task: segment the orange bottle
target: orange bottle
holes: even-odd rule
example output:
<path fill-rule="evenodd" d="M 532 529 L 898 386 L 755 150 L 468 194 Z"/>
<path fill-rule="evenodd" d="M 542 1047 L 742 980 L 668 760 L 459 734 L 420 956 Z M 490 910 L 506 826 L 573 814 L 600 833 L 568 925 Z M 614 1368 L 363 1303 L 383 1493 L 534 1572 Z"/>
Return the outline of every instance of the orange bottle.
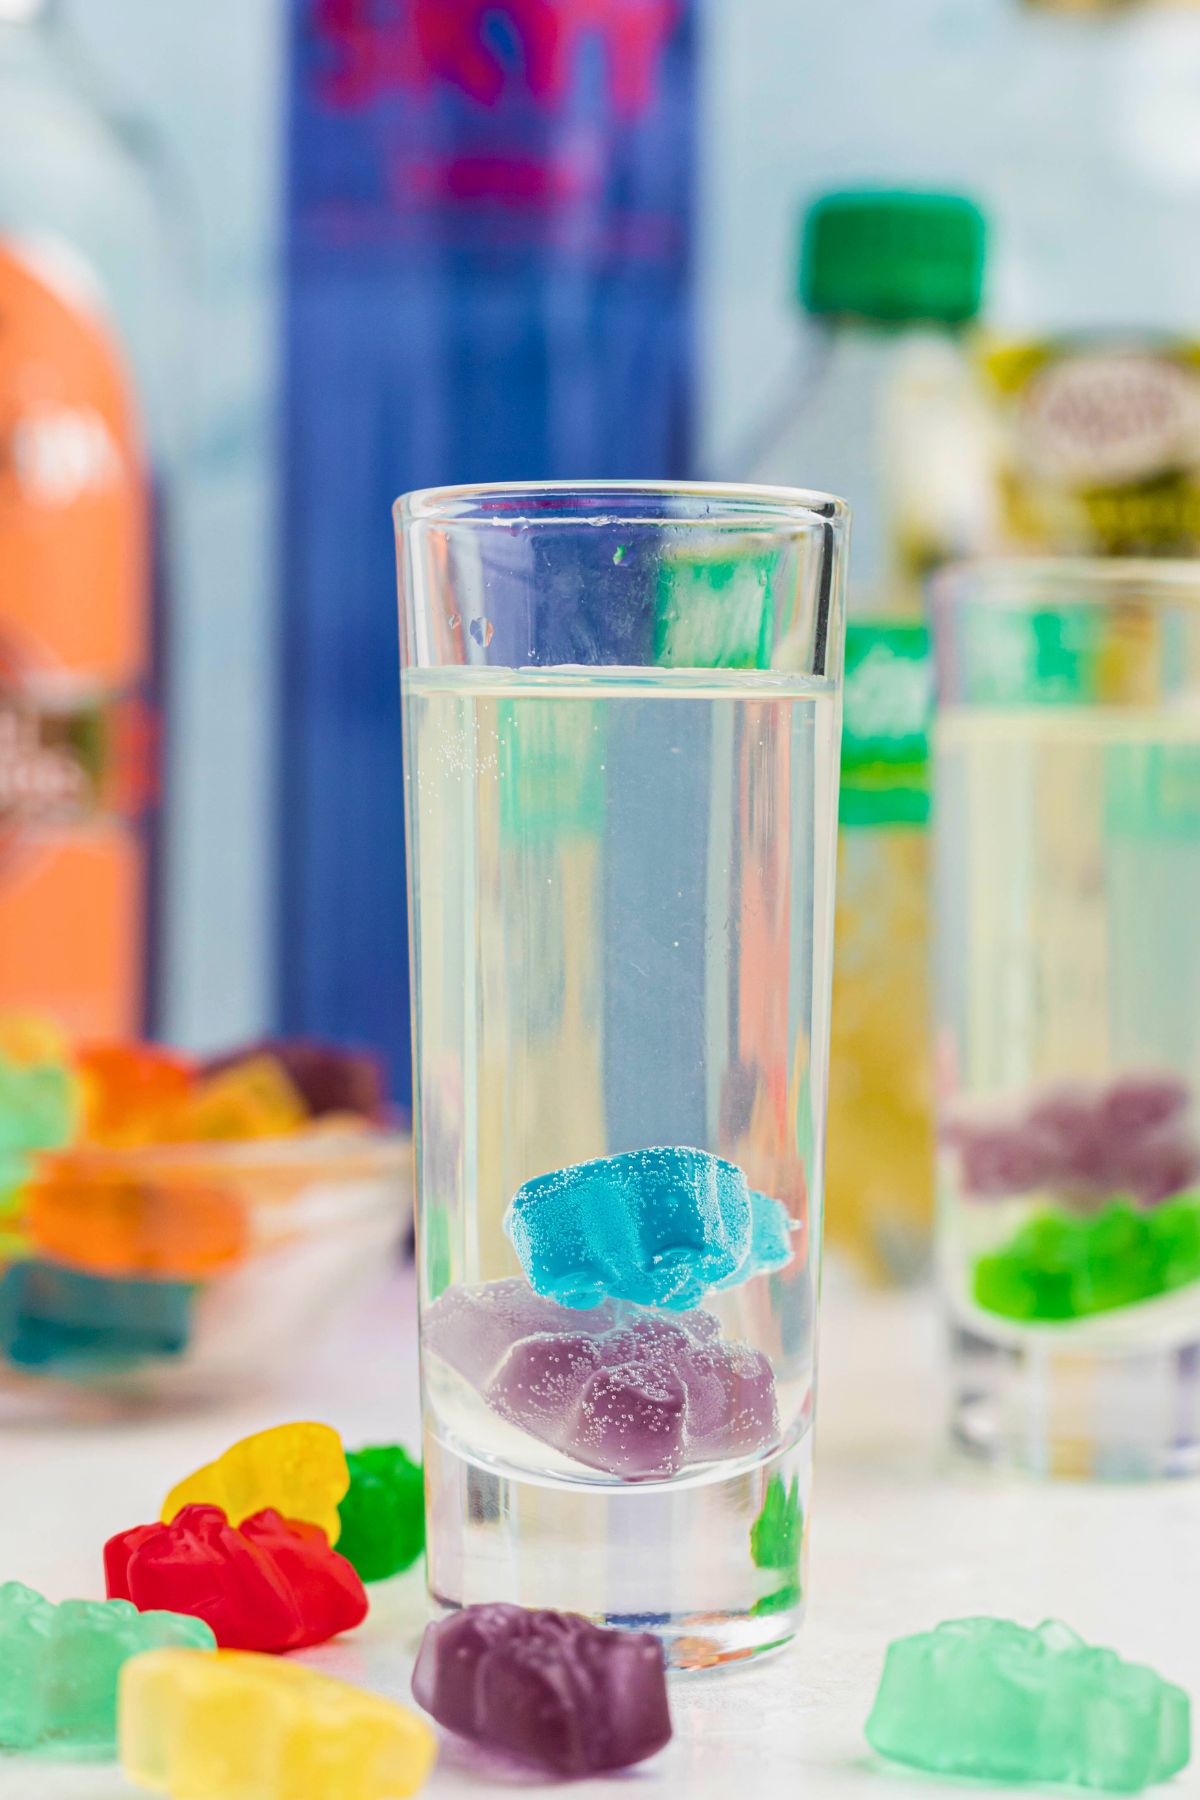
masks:
<path fill-rule="evenodd" d="M 151 468 L 153 414 L 144 362 L 156 349 L 147 317 L 154 280 L 156 211 L 145 175 L 74 77 L 38 0 L 0 0 L 0 1009 L 50 1013 L 71 1033 L 93 1038 L 132 1036 L 145 1024 L 149 935 L 151 751 Z"/>

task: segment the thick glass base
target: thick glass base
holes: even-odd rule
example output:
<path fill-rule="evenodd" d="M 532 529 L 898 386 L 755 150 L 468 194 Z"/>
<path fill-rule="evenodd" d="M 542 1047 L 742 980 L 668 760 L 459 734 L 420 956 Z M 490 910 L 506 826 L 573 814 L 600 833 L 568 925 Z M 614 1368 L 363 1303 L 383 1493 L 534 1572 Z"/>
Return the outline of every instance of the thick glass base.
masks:
<path fill-rule="evenodd" d="M 540 1478 L 476 1458 L 426 1429 L 425 1448 L 428 1524 L 427 1571 L 431 1597 L 443 1610 L 492 1600 L 582 1613 L 603 1624 L 655 1633 L 663 1642 L 669 1664 L 676 1669 L 709 1668 L 776 1648 L 794 1636 L 803 1614 L 811 1433 L 780 1453 L 733 1470 L 716 1466 L 667 1481 L 633 1484 Z"/>
<path fill-rule="evenodd" d="M 970 1322 L 950 1323 L 951 1429 L 955 1445 L 981 1460 L 1048 1476 L 1125 1482 L 1200 1473 L 1200 1320 L 1191 1320 L 1183 1339 L 1139 1343 L 1132 1331 L 1105 1335 L 1093 1321 L 1089 1328 L 1008 1327 L 998 1320 L 994 1330 L 975 1313 Z"/>

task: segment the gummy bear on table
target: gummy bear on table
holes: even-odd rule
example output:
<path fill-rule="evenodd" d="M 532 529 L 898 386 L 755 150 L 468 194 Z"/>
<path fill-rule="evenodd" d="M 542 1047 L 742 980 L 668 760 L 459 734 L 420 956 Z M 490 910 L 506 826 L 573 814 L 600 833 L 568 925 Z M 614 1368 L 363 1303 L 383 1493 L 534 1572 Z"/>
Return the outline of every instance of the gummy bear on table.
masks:
<path fill-rule="evenodd" d="M 1002 1782 L 1064 1783 L 1130 1794 L 1180 1772 L 1190 1758 L 1190 1708 L 1186 1694 L 1144 1666 L 1124 1662 L 1113 1651 L 1089 1647 L 1067 1626 L 1051 1621 L 1031 1630 L 998 1618 L 969 1618 L 941 1624 L 936 1630 L 896 1641 L 889 1648 L 879 1689 L 865 1732 L 873 1749 L 894 1760 L 935 1772 Z"/>
<path fill-rule="evenodd" d="M 80 1757 L 112 1756 L 116 1739 L 118 1678 L 125 1661 L 143 1652 L 169 1646 L 216 1649 L 212 1632 L 201 1620 L 171 1611 L 138 1611 L 125 1600 L 89 1601 L 72 1599 L 55 1605 L 19 1582 L 0 1585 L 0 1751 L 51 1748 Z"/>
<path fill-rule="evenodd" d="M 400 1446 L 370 1446 L 346 1454 L 351 1486 L 339 1505 L 340 1531 L 337 1550 L 351 1563 L 365 1582 L 383 1580 L 408 1568 L 423 1551 L 425 1540 L 424 1492 L 423 1471 Z"/>
<path fill-rule="evenodd" d="M 276 1426 L 238 1441 L 214 1460 L 174 1485 L 163 1505 L 160 1518 L 168 1525 L 185 1506 L 202 1505 L 220 1507 L 235 1526 L 254 1513 L 271 1508 L 289 1520 L 303 1520 L 321 1527 L 330 1544 L 336 1543 L 341 1529 L 339 1506 L 350 1486 L 350 1469 L 338 1434 L 329 1426 L 311 1421 Z"/>
<path fill-rule="evenodd" d="M 426 1626 L 412 1678 L 413 1697 L 442 1725 L 484 1746 L 512 1754 L 555 1775 L 577 1777 L 625 1768 L 655 1754 L 672 1736 L 662 1644 L 651 1634 L 602 1628 L 577 1615 L 497 1603 L 470 1606 Z"/>
<path fill-rule="evenodd" d="M 219 1651 L 210 1656 L 166 1649 L 136 1658 L 123 1672 L 120 1685 L 120 1759 L 126 1775 L 139 1785 L 186 1800 L 278 1800 L 281 1795 L 312 1800 L 403 1800 L 423 1785 L 436 1757 L 436 1739 L 422 1719 L 406 1708 L 295 1663 L 239 1651 Z M 303 1790 L 297 1787 L 296 1770 L 303 1770 Z"/>
<path fill-rule="evenodd" d="M 319 1644 L 362 1623 L 369 1607 L 361 1579 L 347 1560 L 332 1550 L 321 1527 L 283 1518 L 274 1510 L 261 1510 L 234 1527 L 218 1505 L 186 1505 L 171 1522 L 140 1526 L 110 1539 L 103 1554 L 109 1598 L 128 1600 L 141 1609 L 166 1608 L 204 1620 L 220 1647 L 281 1653 Z"/>

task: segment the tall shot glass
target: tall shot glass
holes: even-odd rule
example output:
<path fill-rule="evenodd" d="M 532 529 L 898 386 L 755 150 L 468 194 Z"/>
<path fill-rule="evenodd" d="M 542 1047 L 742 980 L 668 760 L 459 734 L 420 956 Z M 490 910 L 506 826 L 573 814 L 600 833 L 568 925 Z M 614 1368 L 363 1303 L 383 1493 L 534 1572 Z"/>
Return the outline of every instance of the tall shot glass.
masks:
<path fill-rule="evenodd" d="M 1034 560 L 973 566 L 945 575 L 933 598 L 939 710 L 934 734 L 941 1262 L 951 1314 L 954 1433 L 976 1455 L 1045 1472 L 1121 1479 L 1193 1471 L 1200 1465 L 1200 1114 L 1200 563 Z"/>
<path fill-rule="evenodd" d="M 804 1597 L 828 1041 L 846 513 L 837 499 L 787 490 L 649 485 L 545 486 L 426 490 L 398 502 L 414 1025 L 418 1238 L 430 1593 L 442 1608 L 500 1598 L 658 1632 L 676 1666 L 711 1665 L 786 1641 L 800 1621 Z"/>

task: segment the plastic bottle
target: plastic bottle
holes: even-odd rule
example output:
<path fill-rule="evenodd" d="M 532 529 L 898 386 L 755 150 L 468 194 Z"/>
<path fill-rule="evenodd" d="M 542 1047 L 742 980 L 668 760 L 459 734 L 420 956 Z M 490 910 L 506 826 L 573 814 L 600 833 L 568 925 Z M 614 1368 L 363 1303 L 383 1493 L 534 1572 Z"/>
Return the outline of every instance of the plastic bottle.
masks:
<path fill-rule="evenodd" d="M 828 1242 L 876 1280 L 906 1281 L 925 1272 L 931 1242 L 934 1168 L 934 1099 L 930 973 L 930 872 L 928 736 L 931 690 L 928 632 L 921 621 L 883 620 L 849 627 L 847 639 L 826 1168 L 826 1233 Z"/>
<path fill-rule="evenodd" d="M 1191 558 L 1200 553 L 1200 333 L 1175 335 L 1147 328 L 1127 328 L 1027 335 L 990 334 L 976 348 L 977 395 L 984 405 L 984 438 L 989 454 L 990 518 L 969 547 L 976 554 L 1159 557 Z M 975 443 L 974 426 L 964 419 L 963 434 Z"/>
<path fill-rule="evenodd" d="M 748 470 L 761 479 L 829 489 L 849 499 L 853 508 L 850 618 L 847 648 L 826 1192 L 828 1241 L 876 1278 L 904 1279 L 920 1271 L 927 1258 L 931 1224 L 934 1150 L 930 1043 L 927 736 L 930 690 L 927 634 L 920 614 L 922 577 L 930 565 L 953 555 L 976 535 L 989 497 L 980 400 L 965 350 L 966 329 L 979 310 L 985 250 L 984 218 L 968 199 L 950 195 L 867 190 L 826 195 L 807 211 L 796 286 L 810 322 L 801 374 Z"/>
<path fill-rule="evenodd" d="M 167 371 L 161 277 L 166 260 L 154 180 L 131 142 L 94 97 L 50 6 L 39 0 L 0 0 L 0 1009 L 43 1010 L 83 1037 L 130 1035 L 145 1025 L 150 998 L 153 808 L 156 729 L 150 706 L 154 659 L 156 496 Z"/>

